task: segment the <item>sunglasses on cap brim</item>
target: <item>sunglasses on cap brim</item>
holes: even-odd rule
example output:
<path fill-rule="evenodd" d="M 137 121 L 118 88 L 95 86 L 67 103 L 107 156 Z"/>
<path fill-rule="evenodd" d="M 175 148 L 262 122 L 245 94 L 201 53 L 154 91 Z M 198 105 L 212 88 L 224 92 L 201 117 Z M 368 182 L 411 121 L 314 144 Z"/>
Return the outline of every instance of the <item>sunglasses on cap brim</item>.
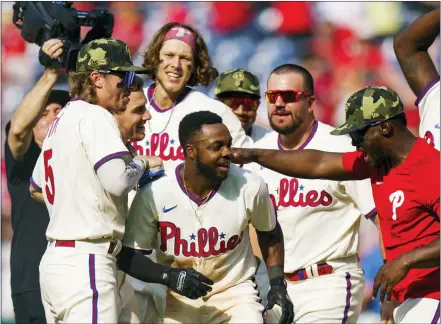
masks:
<path fill-rule="evenodd" d="M 132 86 L 135 79 L 135 77 L 136 73 L 133 71 L 119 71 L 101 70 L 97 70 L 98 72 L 106 74 L 112 74 L 120 77 L 122 80 L 119 84 L 118 82 L 118 87 L 131 86 Z"/>
<path fill-rule="evenodd" d="M 265 97 L 267 102 L 271 104 L 277 103 L 276 102 L 279 96 L 282 98 L 283 102 L 288 103 L 292 103 L 297 102 L 301 99 L 302 95 L 303 97 L 307 97 L 312 96 L 312 94 L 306 91 L 288 90 L 270 90 L 266 92 L 265 93 Z"/>
<path fill-rule="evenodd" d="M 370 128 L 375 126 L 386 120 L 382 120 L 380 121 L 369 124 L 362 128 L 351 132 L 347 134 L 351 137 L 351 138 L 355 146 L 361 146 L 362 142 L 363 144 L 365 134 L 366 134 L 369 129 Z"/>

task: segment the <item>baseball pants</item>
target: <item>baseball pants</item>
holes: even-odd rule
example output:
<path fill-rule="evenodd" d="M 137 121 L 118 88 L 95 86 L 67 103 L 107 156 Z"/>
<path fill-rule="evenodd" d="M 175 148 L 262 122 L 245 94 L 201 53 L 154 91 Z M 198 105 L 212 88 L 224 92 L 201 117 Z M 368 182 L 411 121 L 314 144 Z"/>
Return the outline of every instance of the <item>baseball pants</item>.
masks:
<path fill-rule="evenodd" d="M 139 323 L 136 300 L 129 284 L 123 282 L 123 273 L 117 273 L 116 256 L 120 249 L 115 250 L 112 255 L 108 253 L 110 242 L 95 242 L 75 241 L 75 247 L 68 247 L 56 246 L 55 242 L 50 242 L 40 264 L 40 282 L 43 305 L 46 313 L 46 319 L 48 323 L 115 323 L 120 322 L 120 315 L 122 315 L 121 322 L 127 323 L 132 322 Z"/>
<path fill-rule="evenodd" d="M 393 315 L 394 319 L 394 323 L 428 323 L 433 324 L 440 323 L 440 301 L 435 299 L 427 298 L 411 298 L 406 300 L 399 306 L 395 309 Z"/>
<path fill-rule="evenodd" d="M 164 323 L 263 323 L 263 306 L 257 290 L 257 286 L 253 280 L 247 280 L 247 281 L 215 294 L 207 298 L 192 300 L 172 292 L 167 295 L 167 299 Z"/>
<path fill-rule="evenodd" d="M 294 310 L 295 314 L 294 323 L 356 323 L 360 314 L 363 294 L 364 290 L 364 281 L 363 272 L 359 264 L 357 256 L 350 257 L 326 262 L 333 267 L 333 272 L 329 274 L 320 276 L 316 276 L 309 279 L 297 281 L 291 281 L 287 280 L 287 291 L 294 305 Z M 268 323 L 278 323 L 281 316 L 281 308 L 276 304 L 273 309 L 267 312 Z"/>

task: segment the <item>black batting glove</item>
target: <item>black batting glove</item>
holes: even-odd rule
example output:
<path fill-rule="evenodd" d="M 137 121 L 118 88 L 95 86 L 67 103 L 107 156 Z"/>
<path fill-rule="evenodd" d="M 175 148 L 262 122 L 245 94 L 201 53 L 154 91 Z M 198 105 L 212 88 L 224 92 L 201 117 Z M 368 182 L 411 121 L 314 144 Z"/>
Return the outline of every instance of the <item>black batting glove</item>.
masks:
<path fill-rule="evenodd" d="M 283 277 L 276 277 L 270 280 L 270 289 L 267 296 L 267 305 L 264 311 L 268 310 L 273 308 L 275 304 L 279 305 L 282 310 L 282 314 L 278 324 L 289 324 L 293 322 L 294 318 L 294 311 L 292 302 L 287 292 L 287 286 L 285 281 Z"/>
<path fill-rule="evenodd" d="M 208 292 L 212 290 L 211 286 L 214 282 L 200 273 L 193 269 L 189 268 L 170 268 L 162 272 L 162 277 L 164 281 L 164 284 L 177 293 L 183 296 L 187 297 L 191 299 L 197 299 L 206 296 Z"/>

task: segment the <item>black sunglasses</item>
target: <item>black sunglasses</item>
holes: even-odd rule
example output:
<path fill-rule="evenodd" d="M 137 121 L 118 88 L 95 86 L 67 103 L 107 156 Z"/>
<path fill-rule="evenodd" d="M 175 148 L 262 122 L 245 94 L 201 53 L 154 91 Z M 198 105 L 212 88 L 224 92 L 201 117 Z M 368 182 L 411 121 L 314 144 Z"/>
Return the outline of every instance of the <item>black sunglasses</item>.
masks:
<path fill-rule="evenodd" d="M 349 133 L 348 135 L 351 137 L 354 146 L 359 147 L 363 143 L 365 134 L 367 133 L 368 129 L 373 127 L 379 124 L 385 120 L 382 120 L 377 122 L 369 124 L 362 128 Z"/>
<path fill-rule="evenodd" d="M 122 71 L 113 71 L 101 69 L 96 71 L 101 73 L 108 74 L 112 74 L 117 76 L 121 78 L 122 80 L 119 84 L 118 82 L 118 87 L 130 87 L 133 85 L 135 78 L 135 72 L 131 71 L 126 71 L 128 72 Z"/>

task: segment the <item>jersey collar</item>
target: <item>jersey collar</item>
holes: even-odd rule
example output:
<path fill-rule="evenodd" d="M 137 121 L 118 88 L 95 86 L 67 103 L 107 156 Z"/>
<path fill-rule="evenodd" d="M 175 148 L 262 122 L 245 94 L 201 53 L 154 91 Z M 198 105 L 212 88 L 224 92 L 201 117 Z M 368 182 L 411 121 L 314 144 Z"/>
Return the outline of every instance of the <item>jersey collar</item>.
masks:
<path fill-rule="evenodd" d="M 201 200 L 199 199 L 189 191 L 188 192 L 188 197 L 199 206 L 203 205 L 203 204 L 208 202 L 217 192 L 220 186 L 220 184 L 219 183 L 212 191 L 208 196 Z M 181 167 L 182 169 L 184 163 L 181 163 L 176 167 L 175 172 L 177 181 L 182 191 L 186 196 L 187 194 L 187 190 L 185 189 L 184 182 L 181 176 Z"/>
<path fill-rule="evenodd" d="M 316 121 L 314 121 L 311 131 L 305 142 L 296 150 L 301 150 L 305 148 L 311 141 L 316 133 L 316 132 L 318 128 L 318 122 Z M 277 138 L 277 143 L 279 150 L 283 151 L 286 150 L 282 147 L 280 139 L 280 133 Z"/>

